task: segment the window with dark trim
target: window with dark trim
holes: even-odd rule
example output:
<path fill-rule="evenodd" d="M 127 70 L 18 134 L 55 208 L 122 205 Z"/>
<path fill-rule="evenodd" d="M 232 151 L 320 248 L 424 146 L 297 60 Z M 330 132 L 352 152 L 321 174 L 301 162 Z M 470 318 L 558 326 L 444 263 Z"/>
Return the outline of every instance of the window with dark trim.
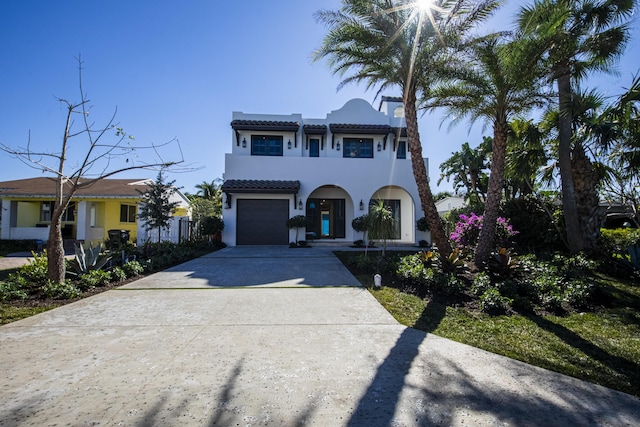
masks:
<path fill-rule="evenodd" d="M 40 221 L 51 221 L 52 213 L 54 209 L 54 202 L 52 201 L 45 201 L 47 202 L 42 202 L 41 207 L 40 217 Z"/>
<path fill-rule="evenodd" d="M 70 222 L 75 221 L 75 213 L 76 207 L 75 202 L 69 202 L 69 204 L 67 208 L 63 213 L 61 219 L 61 221 L 66 221 Z"/>
<path fill-rule="evenodd" d="M 373 139 L 369 138 L 344 138 L 343 157 L 346 158 L 373 158 Z"/>
<path fill-rule="evenodd" d="M 121 204 L 120 215 L 120 222 L 127 223 L 135 223 L 136 221 L 136 207 L 135 205 L 131 205 Z"/>
<path fill-rule="evenodd" d="M 406 141 L 399 141 L 398 144 L 396 156 L 397 159 L 406 159 Z"/>
<path fill-rule="evenodd" d="M 258 156 L 283 156 L 283 136 L 263 135 L 251 135 L 251 155 Z"/>
<path fill-rule="evenodd" d="M 46 201 L 41 203 L 40 221 L 46 222 L 51 221 L 52 215 L 55 208 L 55 201 Z M 68 205 L 61 217 L 61 221 L 66 222 L 71 222 L 75 221 L 76 208 L 76 204 L 72 200 Z"/>

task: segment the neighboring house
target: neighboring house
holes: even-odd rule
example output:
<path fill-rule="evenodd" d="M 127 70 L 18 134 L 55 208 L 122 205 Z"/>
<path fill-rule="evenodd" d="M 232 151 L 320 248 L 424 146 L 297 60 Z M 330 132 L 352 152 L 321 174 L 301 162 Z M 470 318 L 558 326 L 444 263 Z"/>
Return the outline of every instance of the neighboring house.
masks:
<path fill-rule="evenodd" d="M 62 232 L 64 241 L 74 241 L 98 243 L 109 238 L 109 230 L 125 230 L 129 232 L 130 240 L 139 244 L 147 239 L 145 225 L 137 216 L 142 192 L 146 191 L 151 180 L 129 179 L 102 179 L 90 186 L 80 189 L 76 192 L 62 218 Z M 4 240 L 36 239 L 47 241 L 55 196 L 56 179 L 43 177 L 28 179 L 0 182 L 0 196 L 2 207 L 0 238 Z M 177 228 L 180 219 L 189 219 L 189 201 L 178 191 L 173 198 L 181 203 L 174 215 L 175 220 L 171 232 L 165 231 L 163 240 L 179 241 L 180 233 Z M 150 231 L 147 236 L 152 240 L 157 240 L 157 232 Z"/>
<path fill-rule="evenodd" d="M 351 225 L 353 219 L 367 213 L 370 204 L 382 199 L 390 208 L 398 223 L 392 242 L 412 245 L 421 240 L 430 240 L 429 234 L 416 231 L 416 220 L 423 216 L 408 150 L 403 106 L 401 98 L 383 97 L 378 110 L 362 99 L 354 99 L 346 103 L 342 108 L 331 112 L 323 119 L 303 118 L 300 114 L 282 115 L 233 113 L 232 126 L 232 152 L 226 154 L 223 193 L 224 241 L 229 245 L 285 245 L 295 239 L 295 231 L 286 228 L 286 219 L 296 215 L 307 215 L 311 225 L 306 228 L 306 238 L 321 242 L 348 244 L 363 237 L 361 233 L 355 232 Z"/>
<path fill-rule="evenodd" d="M 452 210 L 460 208 L 466 206 L 465 198 L 458 196 L 449 196 L 435 203 L 437 211 L 440 216 L 443 216 Z"/>

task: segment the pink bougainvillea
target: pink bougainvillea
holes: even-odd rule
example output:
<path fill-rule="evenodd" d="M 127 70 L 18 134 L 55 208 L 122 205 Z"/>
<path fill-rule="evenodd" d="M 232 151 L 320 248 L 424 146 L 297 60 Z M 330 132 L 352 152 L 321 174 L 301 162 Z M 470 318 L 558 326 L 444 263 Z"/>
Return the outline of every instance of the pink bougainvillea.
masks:
<path fill-rule="evenodd" d="M 450 239 L 460 248 L 474 249 L 477 244 L 479 235 L 483 225 L 483 215 L 479 216 L 472 212 L 469 216 L 462 214 L 458 222 L 454 231 L 450 233 Z M 508 222 L 508 220 L 502 217 L 498 217 L 496 225 L 496 229 L 494 241 L 494 246 L 497 248 L 507 246 L 510 238 L 518 233 Z"/>

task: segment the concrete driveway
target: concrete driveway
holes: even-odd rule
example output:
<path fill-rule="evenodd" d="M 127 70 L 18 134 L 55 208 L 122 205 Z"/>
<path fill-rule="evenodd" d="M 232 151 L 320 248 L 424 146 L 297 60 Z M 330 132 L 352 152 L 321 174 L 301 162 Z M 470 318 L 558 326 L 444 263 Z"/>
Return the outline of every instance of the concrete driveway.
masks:
<path fill-rule="evenodd" d="M 0 403 L 0 426 L 45 425 L 201 426 L 312 425 L 322 426 L 539 425 L 640 425 L 640 399 L 538 368 L 399 325 L 351 276 L 327 249 L 229 248 L 99 295 L 0 328 Z"/>

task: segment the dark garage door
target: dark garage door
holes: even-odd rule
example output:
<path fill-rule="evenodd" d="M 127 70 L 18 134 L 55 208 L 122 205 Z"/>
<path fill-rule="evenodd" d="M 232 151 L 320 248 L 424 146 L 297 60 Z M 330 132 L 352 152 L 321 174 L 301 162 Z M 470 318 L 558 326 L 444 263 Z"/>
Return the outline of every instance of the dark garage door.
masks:
<path fill-rule="evenodd" d="M 288 245 L 289 230 L 285 224 L 289 216 L 289 201 L 280 199 L 276 200 L 267 200 L 237 199 L 237 245 Z"/>

